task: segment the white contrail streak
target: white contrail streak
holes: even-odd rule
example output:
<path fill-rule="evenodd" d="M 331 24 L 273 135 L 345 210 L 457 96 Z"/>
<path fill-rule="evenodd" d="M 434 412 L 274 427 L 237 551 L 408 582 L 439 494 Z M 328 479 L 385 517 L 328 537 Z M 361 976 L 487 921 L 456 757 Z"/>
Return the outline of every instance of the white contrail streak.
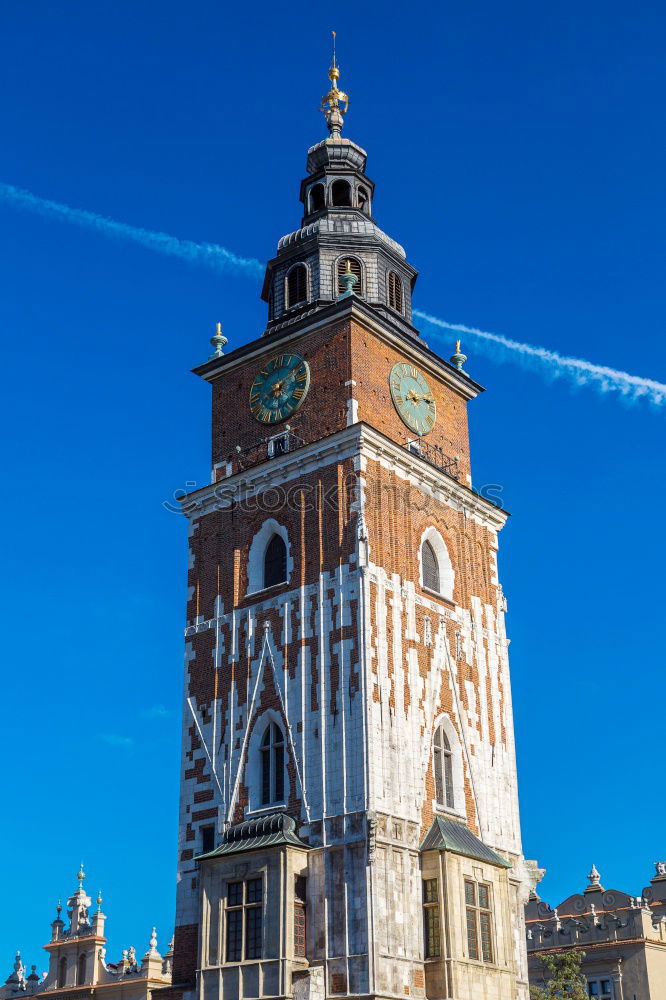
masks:
<path fill-rule="evenodd" d="M 241 257 L 217 244 L 182 240 L 165 233 L 152 231 L 111 220 L 92 212 L 45 199 L 9 184 L 0 182 L 0 200 L 16 208 L 33 212 L 47 218 L 59 219 L 112 237 L 137 243 L 151 250 L 210 268 L 217 272 L 232 272 L 256 279 L 262 276 L 265 268 L 258 259 Z M 666 402 L 666 384 L 575 358 L 563 356 L 554 351 L 512 340 L 504 336 L 459 324 L 453 324 L 415 309 L 413 315 L 436 327 L 471 335 L 493 347 L 492 355 L 534 367 L 550 377 L 564 376 L 578 386 L 593 386 L 603 393 L 616 392 L 627 402 L 642 398 L 659 407 Z"/>
<path fill-rule="evenodd" d="M 507 359 L 519 361 L 537 368 L 553 377 L 564 376 L 579 386 L 593 386 L 603 393 L 616 392 L 625 400 L 632 401 L 644 398 L 654 405 L 661 406 L 666 402 L 666 384 L 603 366 L 597 365 L 582 359 L 563 356 L 554 351 L 510 339 L 504 336 L 459 324 L 450 323 L 419 310 L 414 310 L 413 315 L 436 327 L 471 335 L 495 346 Z"/>
<path fill-rule="evenodd" d="M 203 264 L 219 272 L 232 271 L 254 278 L 261 277 L 265 269 L 257 259 L 241 257 L 216 244 L 195 242 L 180 239 L 164 233 L 147 230 L 111 220 L 90 211 L 70 207 L 64 204 L 44 199 L 12 185 L 0 182 L 0 199 L 16 208 L 27 210 L 48 218 L 54 218 L 96 231 L 105 235 L 137 243 L 151 250 L 198 264 Z"/>

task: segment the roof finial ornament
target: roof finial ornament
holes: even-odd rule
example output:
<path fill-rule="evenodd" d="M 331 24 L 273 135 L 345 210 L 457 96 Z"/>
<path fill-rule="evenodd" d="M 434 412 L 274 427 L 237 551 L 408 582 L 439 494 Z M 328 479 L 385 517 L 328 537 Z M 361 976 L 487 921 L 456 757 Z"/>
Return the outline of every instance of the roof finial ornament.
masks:
<path fill-rule="evenodd" d="M 457 339 L 454 354 L 451 356 L 450 361 L 458 371 L 463 371 L 463 365 L 468 357 L 461 352 L 461 341 Z"/>
<path fill-rule="evenodd" d="M 601 884 L 601 876 L 595 865 L 593 864 L 590 872 L 587 877 L 590 884 L 585 888 L 584 893 L 603 891 L 605 890 Z"/>
<path fill-rule="evenodd" d="M 83 892 L 83 883 L 86 876 L 84 870 L 84 865 L 82 861 L 79 870 L 77 874 L 77 878 L 79 882 L 79 890 Z"/>
<path fill-rule="evenodd" d="M 214 347 L 214 352 L 209 357 L 209 361 L 223 356 L 223 347 L 228 343 L 228 339 L 222 335 L 222 326 L 219 321 L 216 326 L 216 333 L 210 340 L 210 344 Z"/>
<path fill-rule="evenodd" d="M 347 94 L 338 89 L 337 82 L 340 76 L 340 72 L 336 60 L 336 32 L 332 31 L 333 46 L 332 61 L 328 76 L 332 86 L 328 93 L 322 97 L 321 109 L 326 119 L 328 128 L 332 139 L 340 139 L 343 124 L 343 116 L 347 112 L 349 104 L 349 98 Z"/>
<path fill-rule="evenodd" d="M 354 288 L 358 282 L 358 276 L 354 274 L 351 268 L 351 262 L 348 258 L 345 263 L 345 269 L 340 275 L 339 280 L 342 285 L 344 290 L 338 297 L 340 299 L 352 296 L 354 293 Z"/>

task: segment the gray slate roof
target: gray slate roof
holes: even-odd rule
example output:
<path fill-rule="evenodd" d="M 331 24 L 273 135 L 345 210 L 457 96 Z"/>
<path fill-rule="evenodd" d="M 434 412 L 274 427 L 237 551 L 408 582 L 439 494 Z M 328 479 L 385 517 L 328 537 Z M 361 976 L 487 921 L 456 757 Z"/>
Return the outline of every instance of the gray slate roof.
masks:
<path fill-rule="evenodd" d="M 510 868 L 511 864 L 485 844 L 463 823 L 437 815 L 421 846 L 421 851 L 434 850 L 445 850 L 489 863 L 494 865 Z"/>
<path fill-rule="evenodd" d="M 308 846 L 296 834 L 296 824 L 292 817 L 284 813 L 272 813 L 257 819 L 248 820 L 230 827 L 225 833 L 223 842 L 213 850 L 198 856 L 196 860 L 205 860 L 230 854 L 288 844 L 308 849 Z"/>

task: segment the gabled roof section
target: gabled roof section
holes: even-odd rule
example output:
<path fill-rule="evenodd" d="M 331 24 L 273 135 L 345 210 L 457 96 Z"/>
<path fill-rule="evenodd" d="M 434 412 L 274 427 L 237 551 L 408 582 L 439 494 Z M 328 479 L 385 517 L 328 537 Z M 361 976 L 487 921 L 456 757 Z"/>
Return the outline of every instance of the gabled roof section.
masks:
<path fill-rule="evenodd" d="M 435 850 L 448 851 L 485 862 L 497 866 L 510 868 L 511 864 L 485 844 L 463 823 L 440 816 L 436 816 L 429 831 L 420 847 L 421 851 Z"/>
<path fill-rule="evenodd" d="M 296 834 L 296 823 L 292 817 L 284 813 L 273 813 L 257 819 L 245 821 L 230 827 L 225 833 L 223 842 L 213 850 L 195 858 L 200 861 L 242 852 L 283 845 L 291 845 L 306 849 L 310 849 Z"/>

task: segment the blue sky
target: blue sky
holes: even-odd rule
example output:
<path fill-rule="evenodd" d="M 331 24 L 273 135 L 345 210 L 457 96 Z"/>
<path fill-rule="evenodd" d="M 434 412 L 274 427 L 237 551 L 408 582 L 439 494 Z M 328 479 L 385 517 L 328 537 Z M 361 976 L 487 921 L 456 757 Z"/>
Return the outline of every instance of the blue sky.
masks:
<path fill-rule="evenodd" d="M 245 256 L 268 258 L 281 235 L 299 226 L 298 187 L 308 146 L 325 135 L 317 104 L 326 87 L 330 28 L 338 28 L 341 83 L 353 98 L 345 132 L 369 151 L 368 173 L 377 183 L 375 214 L 381 227 L 402 242 L 421 273 L 414 302 L 429 313 L 663 381 L 666 374 L 664 339 L 663 4 L 565 1 L 548 6 L 528 2 L 343 6 L 334 24 L 307 3 L 235 5 L 118 0 L 114 5 L 14 3 L 5 8 L 0 48 L 0 180 L 135 225 L 222 244 Z M 142 954 L 154 922 L 164 946 L 173 922 L 187 526 L 162 504 L 187 482 L 208 480 L 209 390 L 188 371 L 207 356 L 214 323 L 221 319 L 231 349 L 259 335 L 266 317 L 256 281 L 199 268 L 0 204 L 0 321 L 3 332 L 4 471 L 5 765 L 2 770 L 3 912 L 22 915 L 0 927 L 0 978 L 8 974 L 16 947 L 41 969 L 55 900 L 73 890 L 79 860 L 85 859 L 92 890 L 104 889 L 111 957 L 131 943 Z M 475 484 L 499 484 L 512 517 L 502 536 L 500 568 L 508 604 L 525 853 L 549 869 L 541 893 L 553 903 L 583 886 L 593 860 L 608 884 L 636 894 L 666 851 L 660 765 L 665 541 L 661 518 L 664 411 L 621 402 L 491 358 L 467 338 L 468 371 L 488 389 L 470 411 Z"/>

